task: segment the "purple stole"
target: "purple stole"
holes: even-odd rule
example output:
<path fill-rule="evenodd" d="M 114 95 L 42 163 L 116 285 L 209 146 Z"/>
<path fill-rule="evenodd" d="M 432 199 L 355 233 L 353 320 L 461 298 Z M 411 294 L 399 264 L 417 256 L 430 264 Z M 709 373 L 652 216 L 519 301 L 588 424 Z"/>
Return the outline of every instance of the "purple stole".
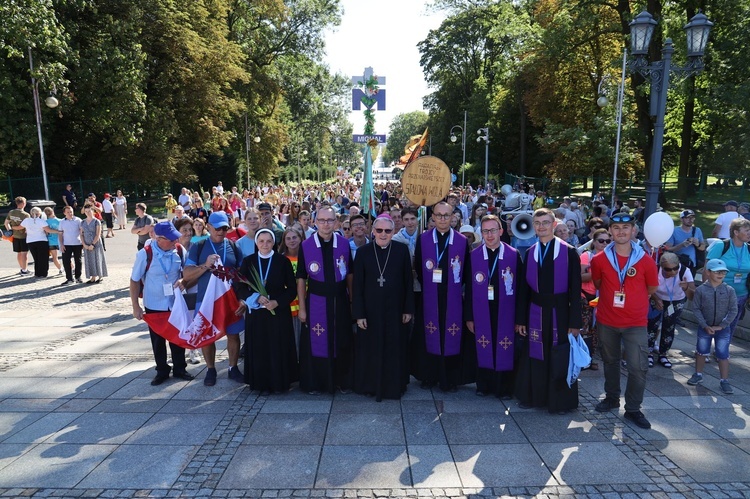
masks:
<path fill-rule="evenodd" d="M 494 289 L 494 299 L 499 300 L 498 307 L 497 330 L 492 334 L 488 290 L 491 280 L 487 250 L 485 244 L 471 252 L 472 290 L 472 304 L 478 364 L 480 368 L 491 369 L 497 371 L 513 371 L 514 355 L 515 303 L 517 250 L 502 242 L 498 250 L 498 259 L 493 272 L 500 275 L 500 286 Z M 496 343 L 494 360 L 492 341 L 494 336 Z"/>
<path fill-rule="evenodd" d="M 553 284 L 554 294 L 566 293 L 568 289 L 568 244 L 556 237 L 548 244 L 555 244 L 552 248 L 554 260 L 554 273 Z M 543 337 L 542 332 L 542 307 L 533 302 L 530 303 L 528 332 L 529 344 L 529 357 L 544 361 Z M 527 255 L 526 280 L 531 289 L 538 294 L 539 290 L 539 272 L 541 264 L 540 259 L 540 243 L 538 242 L 531 246 Z M 558 338 L 556 311 L 553 306 L 552 315 L 552 344 L 557 346 Z"/>
<path fill-rule="evenodd" d="M 333 233 L 333 251 L 334 261 L 324 262 L 317 232 L 311 237 L 305 240 L 302 244 L 308 278 L 323 283 L 325 278 L 324 265 L 333 265 L 335 270 L 335 276 L 337 284 L 344 280 L 350 269 L 350 248 L 347 240 L 339 235 Z M 328 322 L 326 302 L 329 298 L 308 292 L 309 304 L 307 311 L 312 355 L 319 358 L 328 358 L 328 336 L 330 329 Z M 334 357 L 336 357 L 335 340 L 335 323 L 333 332 L 334 340 Z M 346 302 L 337 306 L 350 306 Z"/>
<path fill-rule="evenodd" d="M 447 308 L 445 312 L 445 333 L 444 350 L 441 350 L 441 336 L 438 303 L 438 284 L 433 282 L 433 269 L 439 268 L 439 263 L 437 259 L 437 242 L 436 228 L 422 234 L 421 238 L 423 289 L 423 310 L 426 351 L 431 354 L 449 356 L 460 354 L 461 335 L 463 322 L 462 305 L 462 283 L 464 264 L 464 258 L 467 242 L 467 238 L 451 229 L 448 238 L 447 249 L 441 257 L 448 258 L 451 263 L 442 278 L 447 280 Z"/>

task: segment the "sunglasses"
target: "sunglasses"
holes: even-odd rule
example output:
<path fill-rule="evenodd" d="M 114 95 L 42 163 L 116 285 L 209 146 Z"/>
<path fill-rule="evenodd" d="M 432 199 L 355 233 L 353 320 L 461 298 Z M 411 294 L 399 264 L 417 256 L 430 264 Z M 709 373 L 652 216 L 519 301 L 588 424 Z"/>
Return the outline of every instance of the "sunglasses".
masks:
<path fill-rule="evenodd" d="M 229 227 L 225 226 L 221 227 L 214 227 L 214 230 L 217 231 L 221 231 L 225 232 L 229 230 Z"/>
<path fill-rule="evenodd" d="M 629 223 L 634 221 L 634 219 L 631 215 L 625 214 L 616 214 L 610 217 L 610 221 L 613 223 Z"/>
<path fill-rule="evenodd" d="M 375 228 L 374 231 L 379 234 L 384 232 L 387 234 L 391 234 L 393 231 L 393 229 L 387 228 Z"/>
<path fill-rule="evenodd" d="M 662 267 L 664 271 L 670 272 L 674 272 L 679 270 L 680 267 L 678 266 L 676 267 Z"/>
<path fill-rule="evenodd" d="M 611 239 L 597 239 L 596 241 L 601 244 L 609 244 L 611 241 Z"/>

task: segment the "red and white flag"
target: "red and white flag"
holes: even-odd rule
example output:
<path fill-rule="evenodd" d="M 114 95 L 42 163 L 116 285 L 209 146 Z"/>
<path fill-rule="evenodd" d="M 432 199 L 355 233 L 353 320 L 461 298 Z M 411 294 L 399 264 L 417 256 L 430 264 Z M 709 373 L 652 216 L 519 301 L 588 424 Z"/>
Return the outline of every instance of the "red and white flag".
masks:
<path fill-rule="evenodd" d="M 173 344 L 190 349 L 196 349 L 213 343 L 225 335 L 228 327 L 237 322 L 243 320 L 242 316 L 235 315 L 239 302 L 231 286 L 231 281 L 225 281 L 212 274 L 209 281 L 201 306 L 196 312 L 194 318 L 192 312 L 188 309 L 182 294 L 176 294 L 173 309 L 169 312 L 158 312 L 144 314 L 144 319 L 155 332 Z"/>

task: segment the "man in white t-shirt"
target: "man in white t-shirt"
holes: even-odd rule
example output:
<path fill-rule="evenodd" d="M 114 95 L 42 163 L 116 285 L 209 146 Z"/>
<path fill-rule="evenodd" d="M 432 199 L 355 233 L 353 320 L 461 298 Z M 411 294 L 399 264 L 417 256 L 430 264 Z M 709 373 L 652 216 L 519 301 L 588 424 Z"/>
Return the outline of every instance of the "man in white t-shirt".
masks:
<path fill-rule="evenodd" d="M 730 236 L 730 231 L 729 229 L 731 221 L 742 216 L 737 212 L 738 204 L 735 200 L 731 200 L 724 203 L 725 212 L 718 216 L 715 222 L 715 226 L 712 232 L 712 237 L 723 239 L 728 239 Z"/>
<path fill-rule="evenodd" d="M 183 187 L 181 190 L 181 193 L 178 198 L 178 203 L 182 206 L 185 211 L 189 211 L 191 206 L 191 197 L 189 193 L 187 188 Z"/>

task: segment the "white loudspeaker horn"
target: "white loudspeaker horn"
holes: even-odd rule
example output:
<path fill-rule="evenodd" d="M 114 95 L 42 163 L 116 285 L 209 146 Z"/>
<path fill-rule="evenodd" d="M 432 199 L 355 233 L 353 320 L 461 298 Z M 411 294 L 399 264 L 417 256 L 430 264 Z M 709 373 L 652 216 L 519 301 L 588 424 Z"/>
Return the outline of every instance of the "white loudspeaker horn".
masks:
<path fill-rule="evenodd" d="M 512 221 L 511 228 L 513 235 L 520 239 L 527 239 L 532 238 L 535 234 L 533 226 L 533 217 L 528 214 L 524 213 L 515 216 Z"/>

